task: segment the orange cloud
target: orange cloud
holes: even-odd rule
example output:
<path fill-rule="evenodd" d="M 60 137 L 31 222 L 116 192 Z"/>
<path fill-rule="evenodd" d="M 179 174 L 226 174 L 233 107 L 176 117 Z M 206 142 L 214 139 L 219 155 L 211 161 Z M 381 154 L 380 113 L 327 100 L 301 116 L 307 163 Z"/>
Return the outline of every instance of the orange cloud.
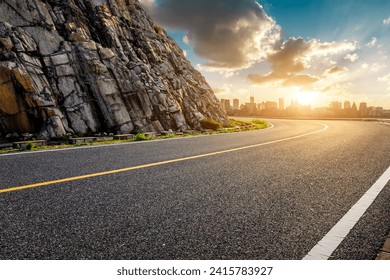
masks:
<path fill-rule="evenodd" d="M 298 86 L 302 87 L 303 86 L 310 86 L 320 80 L 320 77 L 315 76 L 311 75 L 291 75 L 285 80 L 284 81 L 282 85 L 286 87 Z"/>
<path fill-rule="evenodd" d="M 347 71 L 349 70 L 345 67 L 344 67 L 335 66 L 330 68 L 325 71 L 325 74 L 329 75 L 330 74 L 335 74 L 342 73 Z"/>
<path fill-rule="evenodd" d="M 260 84 L 273 83 L 287 87 L 296 86 L 307 87 L 321 80 L 321 77 L 309 74 L 301 74 L 301 72 L 309 70 L 312 66 L 313 60 L 324 57 L 328 58 L 332 56 L 354 50 L 356 47 L 354 43 L 344 41 L 342 42 L 328 42 L 322 43 L 317 40 L 313 39 L 306 41 L 302 38 L 290 38 L 271 54 L 266 59 L 271 66 L 272 71 L 267 74 L 249 74 L 248 79 L 255 84 Z M 337 72 L 345 71 L 346 68 L 336 66 L 328 70 L 327 74 L 333 74 Z"/>

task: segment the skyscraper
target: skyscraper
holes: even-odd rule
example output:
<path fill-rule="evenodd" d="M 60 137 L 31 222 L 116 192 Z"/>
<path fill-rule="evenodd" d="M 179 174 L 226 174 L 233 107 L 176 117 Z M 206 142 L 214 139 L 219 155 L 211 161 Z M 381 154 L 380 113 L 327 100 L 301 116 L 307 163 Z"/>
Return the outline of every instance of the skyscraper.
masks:
<path fill-rule="evenodd" d="M 354 101 L 352 107 L 351 112 L 351 116 L 354 117 L 358 117 L 358 112 L 357 107 L 355 102 Z"/>
<path fill-rule="evenodd" d="M 229 99 L 221 99 L 221 107 L 226 111 L 231 110 L 230 101 Z"/>
<path fill-rule="evenodd" d="M 331 102 L 330 107 L 334 112 L 337 112 L 341 110 L 342 108 L 342 103 L 337 101 L 333 101 L 335 102 Z"/>
<path fill-rule="evenodd" d="M 368 116 L 368 108 L 367 103 L 363 102 L 361 104 L 360 102 L 359 109 L 359 114 L 361 117 Z"/>
<path fill-rule="evenodd" d="M 239 108 L 239 99 L 235 98 L 237 99 L 233 99 L 233 110 L 238 110 Z"/>
<path fill-rule="evenodd" d="M 279 110 L 284 110 L 285 109 L 285 105 L 284 100 L 283 98 L 279 98 Z"/>
<path fill-rule="evenodd" d="M 352 108 L 351 105 L 350 101 L 345 101 L 344 104 L 344 109 L 346 109 L 347 110 Z"/>

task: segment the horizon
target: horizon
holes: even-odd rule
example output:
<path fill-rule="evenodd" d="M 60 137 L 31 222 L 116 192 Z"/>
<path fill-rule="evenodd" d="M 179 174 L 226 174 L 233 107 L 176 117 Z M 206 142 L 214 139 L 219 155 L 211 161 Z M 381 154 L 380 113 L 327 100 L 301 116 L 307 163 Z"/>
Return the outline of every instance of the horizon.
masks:
<path fill-rule="evenodd" d="M 148 12 L 180 46 L 187 58 L 206 79 L 219 99 L 243 99 L 252 94 L 257 99 L 266 100 L 282 97 L 286 99 L 297 99 L 302 103 L 310 104 L 315 107 L 323 107 L 336 100 L 353 100 L 357 103 L 365 102 L 376 107 L 390 108 L 390 52 L 385 48 L 390 42 L 389 34 L 390 27 L 390 2 L 381 0 L 368 1 L 358 0 L 337 1 L 333 0 L 296 0 L 287 2 L 279 0 L 199 1 L 156 0 L 139 0 Z"/>
<path fill-rule="evenodd" d="M 389 108 L 382 106 L 378 106 L 362 101 L 364 102 L 357 102 L 353 100 L 333 100 L 323 106 L 314 106 L 309 102 L 308 102 L 303 99 L 303 101 L 298 98 L 287 99 L 283 97 L 279 96 L 281 97 L 273 97 L 273 99 L 255 99 L 254 102 L 256 104 L 264 103 L 265 102 L 272 102 L 279 103 L 282 98 L 285 104 L 291 104 L 295 102 L 297 104 L 301 106 L 309 106 L 313 109 L 320 108 L 328 108 L 332 106 L 332 103 L 338 103 L 342 104 L 343 109 L 346 102 L 358 106 L 363 103 L 365 103 L 369 109 L 371 107 L 377 108 L 381 108 L 386 111 L 390 110 L 390 108 Z M 228 98 L 224 99 L 224 98 L 220 99 L 221 104 L 224 100 L 228 100 L 231 102 L 236 99 L 238 99 L 240 104 L 250 103 L 250 100 L 251 96 L 248 97 L 243 99 L 237 98 Z"/>
<path fill-rule="evenodd" d="M 364 102 L 358 103 L 353 101 L 345 100 L 344 102 L 338 101 L 332 101 L 328 106 L 314 107 L 310 104 L 306 104 L 300 103 L 298 99 L 293 99 L 289 102 L 283 98 L 280 98 L 276 101 L 264 100 L 256 101 L 254 97 L 250 95 L 250 101 L 246 102 L 238 99 L 221 99 L 220 102 L 221 106 L 230 117 L 250 116 L 263 117 L 268 117 L 291 118 L 304 117 L 333 118 L 363 118 L 386 119 L 390 117 L 390 110 L 382 107 L 373 106 Z"/>

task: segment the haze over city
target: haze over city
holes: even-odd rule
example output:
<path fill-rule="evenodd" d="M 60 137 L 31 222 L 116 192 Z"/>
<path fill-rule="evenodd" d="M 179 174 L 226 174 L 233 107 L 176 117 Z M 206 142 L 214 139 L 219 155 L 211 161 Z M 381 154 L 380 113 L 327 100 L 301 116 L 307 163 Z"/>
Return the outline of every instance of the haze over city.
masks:
<path fill-rule="evenodd" d="M 298 99 L 299 98 L 293 99 L 288 103 L 284 98 L 279 98 L 278 102 L 269 100 L 265 101 L 257 101 L 253 95 L 251 95 L 248 102 L 243 102 L 238 99 L 228 100 L 230 99 L 221 99 L 221 106 L 229 116 L 252 116 L 275 117 L 308 117 L 347 118 L 390 118 L 390 110 L 387 110 L 382 107 L 371 106 L 364 101 L 359 104 L 349 101 L 339 102 L 341 101 L 333 101 L 328 106 L 322 107 L 317 107 L 313 108 L 311 105 L 301 104 Z"/>
<path fill-rule="evenodd" d="M 142 0 L 143 4 L 155 20 L 164 27 L 184 51 L 187 57 L 206 78 L 219 99 L 237 99 L 246 100 L 251 93 L 257 100 L 276 100 L 281 97 L 287 100 L 296 99 L 302 104 L 317 107 L 327 106 L 334 101 L 354 100 L 356 103 L 365 102 L 374 106 L 390 107 L 390 74 L 389 51 L 386 47 L 390 39 L 387 35 L 390 29 L 390 2 L 378 0 L 369 1 L 359 0 L 336 1 L 332 0 L 296 0 L 292 1 L 270 0 L 255 1 L 251 0 L 236 1 L 216 0 L 212 1 Z"/>

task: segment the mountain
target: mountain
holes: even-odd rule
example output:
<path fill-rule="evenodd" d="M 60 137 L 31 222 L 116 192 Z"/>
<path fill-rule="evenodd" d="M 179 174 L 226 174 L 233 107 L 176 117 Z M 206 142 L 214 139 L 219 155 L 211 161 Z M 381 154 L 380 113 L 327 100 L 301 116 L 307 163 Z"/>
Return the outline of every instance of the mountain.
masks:
<path fill-rule="evenodd" d="M 46 139 L 67 134 L 88 134 L 100 132 L 129 133 L 137 129 L 144 132 L 150 131 L 200 129 L 200 120 L 211 119 L 226 125 L 228 120 L 212 90 L 200 73 L 193 68 L 179 47 L 166 33 L 163 29 L 153 22 L 136 0 L 72 0 L 68 1 L 50 0 L 0 0 L 0 134 L 4 135 L 12 132 L 37 134 Z"/>

